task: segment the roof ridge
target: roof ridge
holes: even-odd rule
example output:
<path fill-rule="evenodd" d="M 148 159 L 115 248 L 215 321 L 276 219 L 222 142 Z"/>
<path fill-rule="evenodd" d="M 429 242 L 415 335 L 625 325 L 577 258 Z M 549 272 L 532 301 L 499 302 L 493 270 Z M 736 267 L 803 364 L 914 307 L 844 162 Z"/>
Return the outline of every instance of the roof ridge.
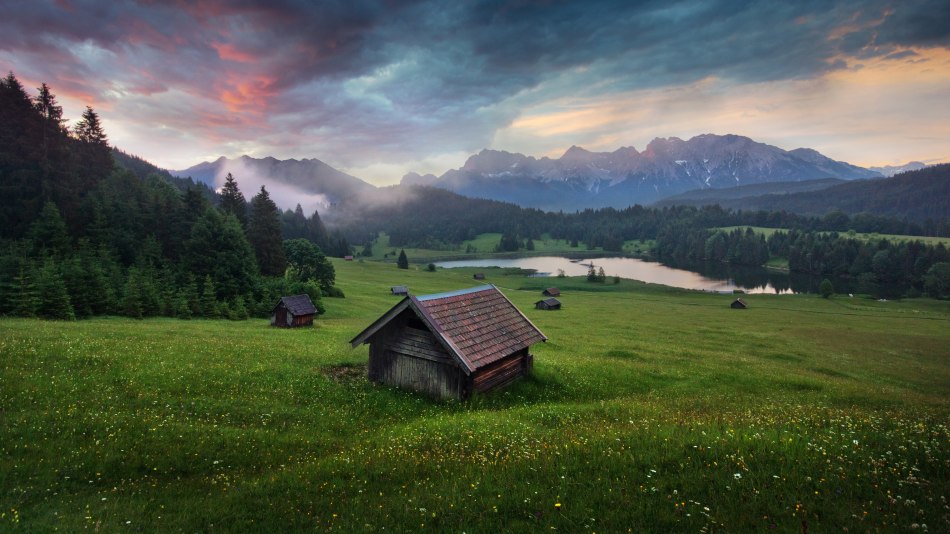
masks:
<path fill-rule="evenodd" d="M 491 284 L 484 285 L 458 290 L 440 293 L 416 296 L 416 300 L 424 302 L 426 301 L 452 297 L 490 290 L 498 290 L 495 286 Z"/>

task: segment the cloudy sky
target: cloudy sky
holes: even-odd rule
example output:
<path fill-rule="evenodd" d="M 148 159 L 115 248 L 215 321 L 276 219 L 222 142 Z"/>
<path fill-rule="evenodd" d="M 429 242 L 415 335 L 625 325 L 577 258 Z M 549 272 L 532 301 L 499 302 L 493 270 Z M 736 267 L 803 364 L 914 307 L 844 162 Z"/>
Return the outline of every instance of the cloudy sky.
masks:
<path fill-rule="evenodd" d="M 610 152 L 624 145 L 641 149 L 654 137 L 736 133 L 783 148 L 812 147 L 833 158 L 865 166 L 950 160 L 950 4 L 947 0 L 901 1 L 552 1 L 238 1 L 0 0 L 0 69 L 13 72 L 30 90 L 46 81 L 74 122 L 87 104 L 98 110 L 113 144 L 165 168 L 178 169 L 223 156 L 316 158 L 376 184 L 395 183 L 408 171 L 442 173 L 484 147 L 555 158 L 572 145 Z"/>

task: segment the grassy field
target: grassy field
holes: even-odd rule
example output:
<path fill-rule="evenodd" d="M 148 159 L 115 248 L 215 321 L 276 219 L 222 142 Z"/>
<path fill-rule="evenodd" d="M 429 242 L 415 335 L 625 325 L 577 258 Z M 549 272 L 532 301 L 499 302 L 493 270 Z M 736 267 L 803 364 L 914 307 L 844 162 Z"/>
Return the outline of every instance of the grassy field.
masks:
<path fill-rule="evenodd" d="M 849 237 L 863 241 L 872 241 L 876 242 L 882 239 L 895 242 L 920 241 L 929 245 L 936 245 L 941 242 L 946 246 L 950 246 L 950 237 L 916 236 L 888 234 L 869 233 L 840 232 L 841 237 Z M 721 227 L 717 229 L 729 232 L 738 229 L 752 228 L 754 232 L 765 235 L 766 239 L 776 232 L 786 232 L 788 229 L 747 226 L 732 226 L 730 227 Z"/>
<path fill-rule="evenodd" d="M 438 402 L 415 394 L 370 384 L 364 378 L 367 347 L 351 350 L 347 341 L 399 300 L 387 294 L 390 285 L 407 284 L 415 294 L 469 287 L 473 270 L 401 270 L 382 262 L 334 262 L 346 299 L 326 299 L 327 312 L 311 330 L 276 330 L 260 319 L 246 322 L 102 319 L 69 323 L 0 318 L 0 531 L 379 531 L 435 530 L 489 532 L 557 529 L 568 532 L 777 530 L 781 532 L 948 530 L 950 483 L 950 303 L 918 299 L 896 302 L 789 295 L 746 295 L 748 310 L 730 310 L 730 296 L 683 291 L 626 280 L 618 284 L 591 284 L 579 278 L 539 280 L 481 268 L 550 339 L 535 347 L 535 375 L 504 391 L 460 402 Z M 542 287 L 553 284 L 562 288 L 562 312 L 534 311 Z"/>
<path fill-rule="evenodd" d="M 494 251 L 499 243 L 502 235 L 498 233 L 487 233 L 478 235 L 475 239 L 465 241 L 460 245 L 443 250 L 434 249 L 394 247 L 390 245 L 389 236 L 383 232 L 375 241 L 372 248 L 373 256 L 367 259 L 395 262 L 400 250 L 404 249 L 411 263 L 427 263 L 431 261 L 471 258 L 482 258 L 498 256 L 555 255 L 597 255 L 605 254 L 601 246 L 589 251 L 585 243 L 580 242 L 577 247 L 571 247 L 569 241 L 562 239 L 556 239 L 544 234 L 541 239 L 534 240 L 535 251 L 522 250 L 515 253 L 498 253 Z M 636 256 L 649 254 L 654 244 L 653 239 L 642 242 L 634 240 L 623 243 L 623 253 Z"/>

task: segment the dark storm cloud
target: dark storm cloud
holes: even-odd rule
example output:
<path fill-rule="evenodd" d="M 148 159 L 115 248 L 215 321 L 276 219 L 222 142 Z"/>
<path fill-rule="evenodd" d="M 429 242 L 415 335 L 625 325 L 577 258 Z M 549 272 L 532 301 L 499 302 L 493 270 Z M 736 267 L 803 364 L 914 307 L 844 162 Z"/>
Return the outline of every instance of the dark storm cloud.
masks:
<path fill-rule="evenodd" d="M 690 83 L 712 77 L 736 84 L 816 77 L 847 66 L 846 58 L 912 59 L 914 47 L 945 46 L 950 40 L 950 4 L 944 0 L 921 2 L 847 1 L 761 2 L 734 0 L 702 1 L 420 1 L 416 2 L 358 1 L 117 1 L 65 0 L 3 3 L 0 7 L 0 62 L 0 66 L 96 104 L 121 106 L 142 122 L 162 111 L 162 106 L 130 102 L 133 97 L 155 98 L 172 91 L 211 101 L 173 108 L 175 127 L 195 116 L 193 129 L 212 135 L 223 123 L 234 129 L 233 136 L 314 147 L 311 156 L 333 149 L 340 161 L 351 163 L 374 151 L 375 157 L 420 156 L 429 151 L 473 150 L 487 145 L 497 130 L 511 123 L 531 91 L 543 96 L 591 95 Z"/>

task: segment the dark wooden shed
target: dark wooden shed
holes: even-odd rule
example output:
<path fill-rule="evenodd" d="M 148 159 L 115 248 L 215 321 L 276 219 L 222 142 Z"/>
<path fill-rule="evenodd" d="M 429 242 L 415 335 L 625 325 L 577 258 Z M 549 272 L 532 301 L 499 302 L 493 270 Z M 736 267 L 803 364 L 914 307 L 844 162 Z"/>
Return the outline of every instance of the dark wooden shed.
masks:
<path fill-rule="evenodd" d="M 731 304 L 731 308 L 736 309 L 746 309 L 748 306 L 746 302 L 740 298 L 736 298 Z"/>
<path fill-rule="evenodd" d="M 462 290 L 422 296 L 407 296 L 353 339 L 350 344 L 355 348 L 364 343 L 369 343 L 368 379 L 376 382 L 417 390 L 439 398 L 467 399 L 473 392 L 485 392 L 505 386 L 530 372 L 534 356 L 529 353 L 530 345 L 548 339 L 492 284 Z"/>
<path fill-rule="evenodd" d="M 537 301 L 535 304 L 536 309 L 547 310 L 561 310 L 561 303 L 558 299 L 551 297 L 553 298 L 549 298 Z"/>
<path fill-rule="evenodd" d="M 408 295 L 409 291 L 407 286 L 402 285 L 398 286 L 391 286 L 391 295 L 399 295 L 404 296 Z"/>
<path fill-rule="evenodd" d="M 476 273 L 473 275 L 473 279 L 478 280 L 484 280 L 485 278 L 485 274 L 483 273 Z"/>
<path fill-rule="evenodd" d="M 312 326 L 316 309 L 310 298 L 306 293 L 301 295 L 287 296 L 281 298 L 272 311 L 271 326 L 284 327 L 289 327 Z"/>
<path fill-rule="evenodd" d="M 545 289 L 542 293 L 545 296 L 552 297 L 556 297 L 560 296 L 561 293 L 559 289 L 555 287 L 550 287 Z"/>

